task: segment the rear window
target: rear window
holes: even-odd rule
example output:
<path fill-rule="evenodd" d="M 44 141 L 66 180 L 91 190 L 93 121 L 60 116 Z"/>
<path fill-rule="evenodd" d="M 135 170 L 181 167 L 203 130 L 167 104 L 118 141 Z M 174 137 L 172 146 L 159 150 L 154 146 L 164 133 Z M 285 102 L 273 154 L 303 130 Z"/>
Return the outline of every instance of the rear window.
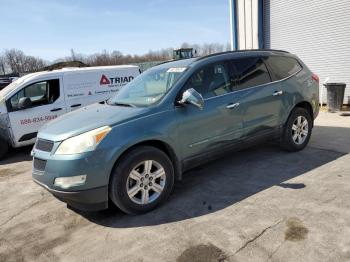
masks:
<path fill-rule="evenodd" d="M 296 59 L 289 57 L 270 56 L 266 58 L 266 63 L 268 64 L 272 71 L 272 76 L 274 81 L 283 79 L 288 77 L 300 71 L 302 68 L 298 61 Z"/>
<path fill-rule="evenodd" d="M 248 88 L 265 84 L 271 82 L 270 76 L 268 71 L 264 63 L 261 58 L 255 57 L 248 57 L 246 58 L 242 58 L 236 59 L 231 61 L 236 72 L 235 81 L 236 85 L 235 90 L 240 90 Z"/>

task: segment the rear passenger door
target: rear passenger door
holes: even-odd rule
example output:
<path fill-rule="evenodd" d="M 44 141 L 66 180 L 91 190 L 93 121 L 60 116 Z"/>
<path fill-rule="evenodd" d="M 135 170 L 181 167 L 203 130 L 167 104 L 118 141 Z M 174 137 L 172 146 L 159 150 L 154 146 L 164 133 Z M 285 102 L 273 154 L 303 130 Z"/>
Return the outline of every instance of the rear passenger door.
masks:
<path fill-rule="evenodd" d="M 240 104 L 239 108 L 243 118 L 243 134 L 245 138 L 260 137 L 274 132 L 279 125 L 279 115 L 282 109 L 282 102 L 283 90 L 280 82 L 272 82 L 270 74 L 262 58 L 260 57 L 243 57 L 231 61 L 236 72 L 235 79 L 236 84 L 235 89 L 235 95 Z"/>
<path fill-rule="evenodd" d="M 296 59 L 292 57 L 275 55 L 270 55 L 272 56 L 265 57 L 264 60 L 270 72 L 272 80 L 275 84 L 276 82 L 280 83 L 283 94 L 280 96 L 282 104 L 282 109 L 278 116 L 280 124 L 284 124 L 295 102 L 294 100 L 295 92 L 299 92 L 297 90 L 306 86 L 311 86 L 313 81 L 307 74 L 298 74 L 302 69 L 302 67 Z M 299 77 L 293 77 L 297 75 L 297 73 Z"/>

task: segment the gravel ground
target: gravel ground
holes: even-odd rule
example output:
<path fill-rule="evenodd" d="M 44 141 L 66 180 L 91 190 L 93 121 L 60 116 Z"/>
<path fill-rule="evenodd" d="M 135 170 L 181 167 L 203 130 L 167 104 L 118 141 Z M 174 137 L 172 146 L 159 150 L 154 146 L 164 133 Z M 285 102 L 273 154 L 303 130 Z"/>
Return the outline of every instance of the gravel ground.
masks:
<path fill-rule="evenodd" d="M 184 176 L 184 180 L 176 184 L 174 192 L 166 204 L 154 211 L 140 216 L 128 216 L 117 210 L 110 210 L 99 212 L 80 212 L 71 210 L 31 180 L 31 169 L 30 148 L 14 150 L 7 159 L 0 162 L 0 261 L 182 261 L 350 261 L 350 117 L 322 112 L 316 121 L 312 139 L 308 147 L 300 153 L 287 153 L 272 145 L 255 147 L 230 155 L 189 172 Z"/>

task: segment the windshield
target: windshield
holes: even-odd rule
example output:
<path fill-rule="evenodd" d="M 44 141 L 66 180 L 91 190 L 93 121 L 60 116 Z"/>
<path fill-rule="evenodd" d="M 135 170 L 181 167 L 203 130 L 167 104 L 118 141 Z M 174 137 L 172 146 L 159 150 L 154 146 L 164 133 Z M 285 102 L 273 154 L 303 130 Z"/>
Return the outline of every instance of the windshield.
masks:
<path fill-rule="evenodd" d="M 173 86 L 177 81 L 181 75 L 186 71 L 186 67 L 171 67 L 171 64 L 167 67 L 163 66 L 153 68 L 146 71 L 136 78 L 130 83 L 124 87 L 113 97 L 107 102 L 109 104 L 131 106 L 148 106 L 156 103 L 162 99 L 165 95 Z"/>
<path fill-rule="evenodd" d="M 23 80 L 21 79 L 17 79 L 17 80 L 13 82 L 4 88 L 5 89 L 0 90 L 0 101 L 1 103 L 4 99 L 5 100 L 6 95 L 8 94 L 17 88 L 17 86 L 23 82 Z"/>

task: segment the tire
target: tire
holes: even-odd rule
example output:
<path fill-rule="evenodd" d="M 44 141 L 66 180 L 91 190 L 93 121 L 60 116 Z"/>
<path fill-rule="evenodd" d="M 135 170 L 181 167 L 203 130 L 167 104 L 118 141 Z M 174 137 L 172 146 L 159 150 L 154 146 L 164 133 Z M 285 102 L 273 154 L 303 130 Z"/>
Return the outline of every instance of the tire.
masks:
<path fill-rule="evenodd" d="M 9 148 L 9 146 L 7 142 L 7 141 L 4 140 L 0 138 L 0 160 L 1 160 L 5 157 L 8 152 Z"/>
<path fill-rule="evenodd" d="M 306 109 L 297 107 L 291 113 L 289 117 L 285 126 L 282 138 L 281 144 L 284 149 L 288 151 L 293 152 L 299 151 L 305 148 L 309 141 L 311 136 L 313 123 L 310 113 Z M 307 121 L 306 126 L 305 125 L 305 121 Z M 307 135 L 306 132 L 304 132 L 307 131 Z"/>
<path fill-rule="evenodd" d="M 168 198 L 173 188 L 174 182 L 174 170 L 172 162 L 164 152 L 156 148 L 148 146 L 141 146 L 133 149 L 121 158 L 117 163 L 111 175 L 109 187 L 109 196 L 112 202 L 124 212 L 130 214 L 139 214 L 149 212 L 162 203 Z"/>

